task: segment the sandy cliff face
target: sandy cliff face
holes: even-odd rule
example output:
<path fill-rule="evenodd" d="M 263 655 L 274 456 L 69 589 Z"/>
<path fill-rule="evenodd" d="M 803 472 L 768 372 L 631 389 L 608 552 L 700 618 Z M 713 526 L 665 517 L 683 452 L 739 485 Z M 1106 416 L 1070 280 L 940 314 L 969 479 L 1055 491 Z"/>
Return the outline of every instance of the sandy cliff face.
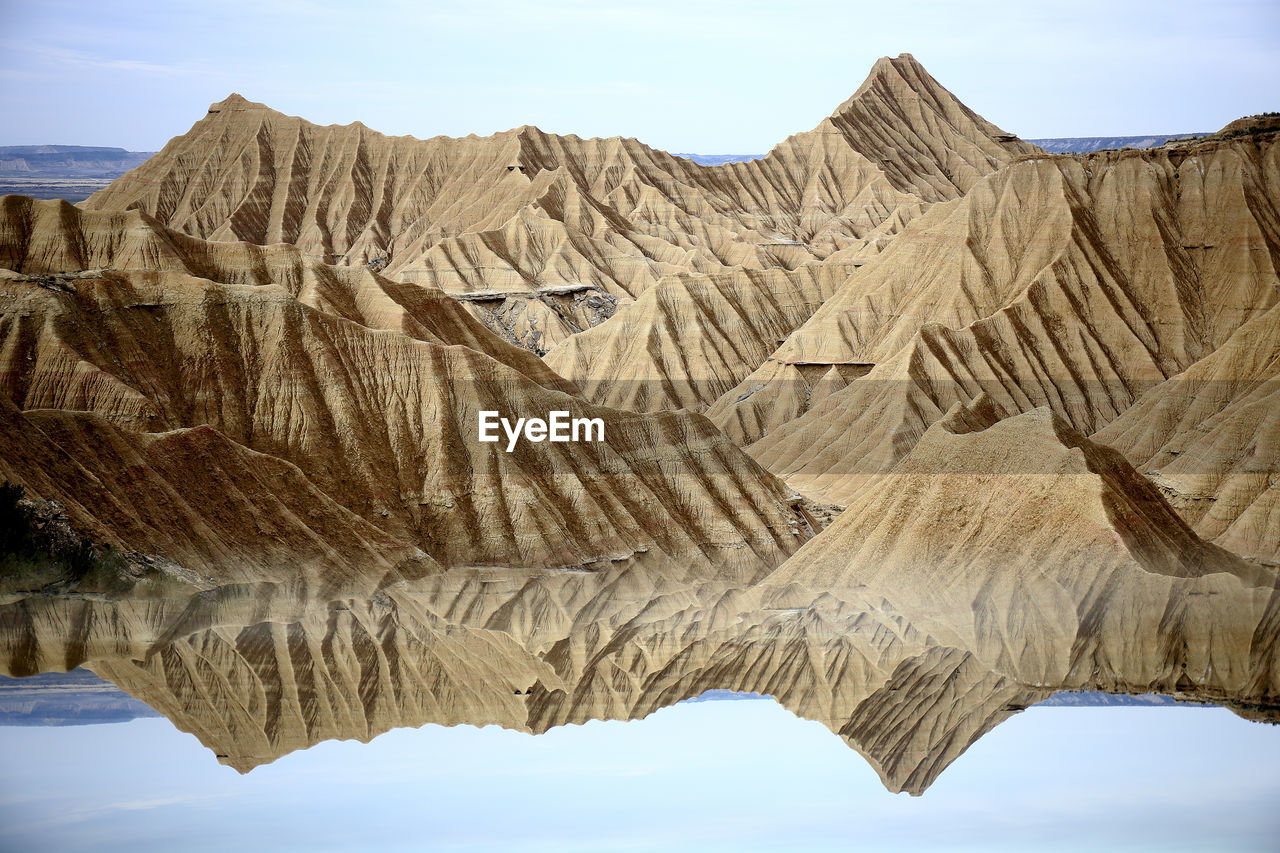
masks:
<path fill-rule="evenodd" d="M 369 271 L 346 271 L 305 260 L 292 248 L 209 243 L 175 235 L 139 214 L 83 214 L 65 205 L 6 199 L 9 262 L 28 273 L 7 273 L 0 288 L 3 365 L 0 380 L 15 434 L 39 425 L 32 437 L 66 453 L 65 465 L 103 469 L 99 479 L 131 461 L 96 449 L 112 442 L 150 448 L 152 436 L 188 432 L 233 446 L 229 455 L 264 454 L 325 499 L 293 517 L 342 509 L 378 531 L 395 552 L 419 548 L 446 565 L 582 566 L 637 559 L 686 571 L 722 570 L 749 576 L 776 565 L 808 535 L 787 503 L 787 490 L 699 417 L 673 413 L 646 417 L 593 406 L 564 392 L 575 389 L 529 353 L 499 341 L 450 298 L 428 287 L 393 285 Z M 57 470 L 43 471 L 26 451 L 5 457 L 6 475 L 85 512 L 75 518 L 88 532 L 202 567 L 228 565 L 238 546 L 215 547 L 210 538 L 175 549 L 152 512 L 138 512 L 141 524 L 120 528 L 128 513 L 100 516 Z M 482 409 L 522 418 L 560 410 L 604 423 L 604 441 L 557 444 L 522 442 L 513 450 L 477 439 Z M 112 478 L 137 511 L 161 499 L 146 480 Z M 184 475 L 202 477 L 203 463 L 194 457 L 157 476 L 170 487 Z M 37 421 L 47 409 L 84 424 L 54 431 Z M 118 268 L 56 277 L 50 271 L 91 263 Z M 204 512 L 225 510 L 210 483 Z M 190 441 L 172 439 L 167 457 L 180 457 Z M 321 539 L 344 539 L 336 529 L 318 534 Z M 354 554 L 348 573 L 363 571 Z M 113 489 L 94 490 L 105 502 Z"/>
<path fill-rule="evenodd" d="M 1152 480 L 1197 532 L 1240 554 L 1273 562 L 1280 561 L 1280 466 L 1280 395 L 1280 308 L 1273 307 L 1239 327 L 1218 350 L 1146 393 L 1129 409 L 1096 435 L 1097 440 L 1118 448 Z"/>
<path fill-rule="evenodd" d="M 684 276 L 668 279 L 598 327 L 568 339 L 548 353 L 549 364 L 579 383 L 593 400 L 645 410 L 686 407 L 701 410 L 750 373 L 845 280 L 933 203 L 956 198 L 982 177 L 1037 149 L 1017 140 L 969 111 L 908 55 L 879 61 L 858 91 L 813 131 L 792 136 L 762 160 L 720 167 L 725 173 L 718 186 L 733 193 L 733 206 L 768 219 L 777 234 L 808 249 L 807 262 L 786 275 L 758 276 L 748 270 L 710 277 Z"/>
<path fill-rule="evenodd" d="M 156 156 L 88 201 L 93 209 L 140 209 L 179 231 L 210 239 L 292 243 L 313 255 L 354 265 L 385 257 L 393 270 L 416 268 L 440 241 L 468 233 L 486 235 L 490 243 L 519 214 L 531 215 L 589 239 L 618 234 L 640 260 L 659 261 L 643 245 L 651 239 L 692 263 L 738 263 L 727 252 L 760 266 L 788 266 L 784 257 L 801 258 L 806 254 L 750 243 L 777 230 L 807 246 L 817 234 L 853 237 L 906 197 L 934 201 L 960 196 L 979 177 L 1036 148 L 1008 136 L 964 107 L 909 55 L 880 60 L 857 92 L 811 132 L 794 135 L 761 160 L 707 168 L 629 140 L 552 136 L 527 126 L 489 137 L 415 139 L 383 136 L 360 125 L 319 127 L 233 95 L 216 105 L 185 135 L 174 139 Z M 508 257 L 507 271 L 516 273 L 523 261 Z"/>
<path fill-rule="evenodd" d="M 791 269 L 808 260 L 877 243 L 900 207 L 912 212 L 920 202 L 956 197 L 978 177 L 1036 148 L 1014 140 L 970 112 L 909 56 L 879 61 L 858 93 L 811 132 L 794 135 L 761 160 L 707 168 L 629 140 L 559 137 L 526 127 L 482 138 L 420 140 L 380 135 L 360 125 L 319 127 L 232 95 L 152 159 L 85 202 L 93 210 L 139 209 L 178 231 L 207 239 L 291 244 L 325 263 L 378 266 L 394 280 L 434 284 L 451 293 L 467 293 L 473 310 L 504 336 L 540 353 L 609 317 L 618 301 L 626 304 L 669 274 L 719 272 L 728 268 Z"/>
<path fill-rule="evenodd" d="M 806 264 L 794 270 L 740 270 L 712 275 L 683 275 L 666 278 L 603 324 L 573 336 L 547 354 L 546 363 L 562 375 L 576 377 L 584 396 L 604 404 L 637 411 L 652 411 L 680 409 L 704 410 L 759 366 L 782 341 L 830 296 L 853 268 L 831 262 L 823 264 Z"/>
<path fill-rule="evenodd" d="M 252 451 L 209 426 L 146 433 L 125 429 L 100 416 L 81 411 L 38 410 L 21 413 L 7 400 L 0 400 L 0 432 L 7 452 L 0 459 L 0 478 L 24 484 L 30 496 L 59 501 L 76 529 L 104 543 L 157 556 L 184 581 L 208 587 L 220 583 L 273 580 L 332 595 L 344 588 L 362 589 L 385 578 L 442 570 L 439 565 L 408 539 L 381 530 L 318 489 L 297 467 L 276 456 Z"/>
<path fill-rule="evenodd" d="M 1203 382 L 1182 384 L 1175 377 L 1211 372 L 1233 388 L 1264 377 L 1268 355 L 1254 356 L 1259 365 L 1227 353 L 1241 349 L 1232 336 L 1249 326 L 1253 346 L 1267 347 L 1256 330 L 1275 327 L 1270 313 L 1280 296 L 1275 247 L 1280 246 L 1272 187 L 1279 186 L 1275 138 L 1261 137 L 1234 144 L 1214 143 L 1165 151 L 1041 159 L 1015 164 L 982 181 L 963 199 L 936 206 L 906 228 L 883 253 L 865 263 L 763 366 L 709 408 L 710 417 L 795 487 L 843 504 L 854 497 L 864 478 L 890 469 L 951 406 L 986 392 L 1009 414 L 1047 405 L 1085 434 L 1097 432 L 1127 412 L 1141 396 L 1163 383 L 1205 396 L 1198 406 L 1216 413 L 1225 399 Z"/>
<path fill-rule="evenodd" d="M 577 391 L 532 354 L 496 338 L 458 304 L 435 288 L 399 285 L 368 269 L 335 267 L 321 263 L 290 244 L 257 245 L 243 242 L 208 242 L 171 230 L 140 211 L 116 212 L 82 211 L 65 203 L 9 196 L 0 201 L 0 268 L 31 276 L 111 270 L 178 273 L 227 285 L 276 285 L 304 305 L 371 329 L 395 331 L 424 342 L 465 346 L 495 358 L 551 389 Z"/>

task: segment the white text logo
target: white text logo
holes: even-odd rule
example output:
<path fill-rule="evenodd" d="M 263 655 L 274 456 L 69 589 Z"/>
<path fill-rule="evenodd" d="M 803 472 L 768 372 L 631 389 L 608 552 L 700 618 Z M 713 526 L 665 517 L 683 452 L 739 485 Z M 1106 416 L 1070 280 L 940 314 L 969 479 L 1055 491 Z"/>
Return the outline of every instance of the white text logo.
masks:
<path fill-rule="evenodd" d="M 570 418 L 569 411 L 550 411 L 547 419 L 537 418 L 518 418 L 514 424 L 506 418 L 500 417 L 498 411 L 487 410 L 479 412 L 479 432 L 478 437 L 480 442 L 499 442 L 498 429 L 500 425 L 507 438 L 506 452 L 512 452 L 522 434 L 525 439 L 536 443 L 546 440 L 553 442 L 604 441 L 604 421 L 600 418 Z"/>

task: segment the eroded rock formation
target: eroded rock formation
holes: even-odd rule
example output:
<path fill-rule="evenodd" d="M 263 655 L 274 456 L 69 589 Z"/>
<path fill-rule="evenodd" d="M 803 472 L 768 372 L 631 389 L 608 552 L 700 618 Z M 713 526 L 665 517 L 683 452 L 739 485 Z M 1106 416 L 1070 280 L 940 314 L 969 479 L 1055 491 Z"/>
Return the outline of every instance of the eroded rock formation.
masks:
<path fill-rule="evenodd" d="M 762 159 L 707 168 L 629 140 L 551 136 L 528 126 L 482 139 L 387 138 L 360 125 L 321 128 L 234 96 L 84 206 L 0 198 L 0 476 L 57 505 L 77 532 L 126 551 L 136 570 L 106 592 L 0 574 L 0 668 L 17 676 L 85 664 L 157 708 L 241 771 L 331 737 L 368 739 L 395 725 L 494 723 L 531 732 L 587 719 L 636 717 L 713 688 L 765 693 L 846 738 L 894 790 L 923 791 L 968 745 L 1007 716 L 1057 690 L 1159 691 L 1268 717 L 1280 709 L 1280 531 L 1277 370 L 1280 359 L 1280 154 L 1274 129 L 1244 124 L 1216 137 L 1140 151 L 1052 157 L 981 120 L 906 55 L 878 62 L 864 85 L 814 130 L 790 137 Z M 525 418 L 560 410 L 604 423 L 603 442 L 479 442 L 479 411 Z"/>

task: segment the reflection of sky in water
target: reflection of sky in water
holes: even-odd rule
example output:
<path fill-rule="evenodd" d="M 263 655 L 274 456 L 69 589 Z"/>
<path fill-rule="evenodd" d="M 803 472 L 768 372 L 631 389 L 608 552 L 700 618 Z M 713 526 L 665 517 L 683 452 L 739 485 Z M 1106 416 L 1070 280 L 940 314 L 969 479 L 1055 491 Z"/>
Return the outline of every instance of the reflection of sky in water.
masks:
<path fill-rule="evenodd" d="M 634 723 L 598 722 L 556 729 L 537 737 L 491 728 L 425 726 L 388 732 L 370 743 L 327 742 L 240 776 L 162 718 L 75 728 L 0 728 L 0 850 L 532 850 L 544 851 L 753 850 L 1102 849 L 1273 850 L 1280 836 L 1280 728 L 1254 724 L 1216 708 L 1035 708 L 1004 723 L 971 747 L 921 799 L 887 793 L 863 759 L 818 723 L 799 720 L 769 700 L 689 702 Z"/>

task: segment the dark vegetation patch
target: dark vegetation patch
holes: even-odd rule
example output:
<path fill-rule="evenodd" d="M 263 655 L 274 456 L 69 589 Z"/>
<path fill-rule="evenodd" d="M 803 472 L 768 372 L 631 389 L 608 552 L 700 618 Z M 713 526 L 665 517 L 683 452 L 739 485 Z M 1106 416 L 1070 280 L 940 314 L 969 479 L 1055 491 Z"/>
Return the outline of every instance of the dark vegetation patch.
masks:
<path fill-rule="evenodd" d="M 60 593 L 72 591 L 113 595 L 128 592 L 134 584 L 135 576 L 124 554 L 109 544 L 100 544 L 75 532 L 58 503 L 26 499 L 23 486 L 5 481 L 0 487 L 0 591 Z"/>

